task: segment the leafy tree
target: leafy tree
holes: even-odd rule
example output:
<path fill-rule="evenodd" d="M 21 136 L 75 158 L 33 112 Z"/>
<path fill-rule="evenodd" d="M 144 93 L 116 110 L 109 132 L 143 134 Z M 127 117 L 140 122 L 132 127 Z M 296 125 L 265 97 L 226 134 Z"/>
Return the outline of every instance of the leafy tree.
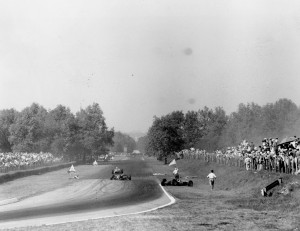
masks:
<path fill-rule="evenodd" d="M 276 130 L 277 134 L 281 134 L 283 136 L 291 136 L 290 132 L 293 130 L 295 124 L 299 117 L 299 109 L 296 104 L 291 101 L 292 100 L 284 99 L 280 99 L 274 103 L 274 113 L 276 116 Z"/>
<path fill-rule="evenodd" d="M 10 133 L 9 129 L 12 124 L 14 124 L 17 116 L 17 111 L 14 109 L 10 109 L 6 110 L 1 110 L 0 113 L 0 152 L 11 152 L 12 150 L 12 146 L 10 142 L 9 141 Z"/>
<path fill-rule="evenodd" d="M 184 147 L 184 140 L 183 136 L 184 130 L 184 114 L 180 111 L 176 111 L 160 118 L 155 117 L 153 124 L 150 128 L 147 135 L 148 139 L 146 149 L 147 154 L 154 155 L 162 155 L 167 156 L 175 152 L 182 150 Z"/>
<path fill-rule="evenodd" d="M 108 146 L 113 146 L 113 141 L 114 131 L 107 128 L 103 114 L 103 113 L 100 107 L 96 102 L 92 105 L 88 106 L 85 110 L 81 109 L 76 115 L 77 123 L 79 127 L 79 135 L 77 138 L 82 146 L 81 150 L 83 151 L 83 161 L 86 161 L 86 159 L 90 159 L 104 153 L 108 152 Z"/>
<path fill-rule="evenodd" d="M 206 106 L 203 111 L 199 111 L 199 115 L 202 126 L 202 135 L 197 143 L 196 147 L 200 149 L 214 150 L 218 148 L 219 146 L 219 141 L 225 126 L 226 126 L 227 122 L 228 119 L 224 110 L 220 107 L 218 107 L 213 110 L 209 109 Z"/>
<path fill-rule="evenodd" d="M 198 111 L 198 119 L 200 126 L 201 131 L 203 136 L 207 134 L 209 132 L 209 128 L 208 127 L 210 122 L 213 118 L 213 113 L 214 113 L 212 109 L 209 109 L 209 108 L 205 106 L 204 109 Z"/>
<path fill-rule="evenodd" d="M 202 121 L 200 122 L 198 113 L 194 111 L 188 111 L 185 115 L 184 123 L 183 127 L 184 133 L 183 135 L 185 144 L 185 148 L 188 148 L 195 147 L 195 146 L 199 140 L 203 135 L 204 121 Z"/>
<path fill-rule="evenodd" d="M 82 154 L 86 151 L 84 147 L 81 142 L 82 135 L 81 134 L 81 128 L 78 123 L 78 120 L 72 115 L 71 117 L 67 119 L 66 124 L 67 128 L 66 130 L 65 147 L 64 149 L 65 157 L 70 160 L 81 160 L 82 158 Z"/>
<path fill-rule="evenodd" d="M 128 135 L 120 132 L 115 132 L 113 140 L 114 141 L 114 145 L 111 149 L 111 151 L 116 152 L 124 152 L 124 147 L 127 147 L 127 152 L 131 153 L 136 147 L 136 143 L 134 139 Z"/>
<path fill-rule="evenodd" d="M 70 133 L 69 128 L 70 130 L 70 121 L 74 121 L 74 116 L 71 112 L 70 109 L 64 106 L 60 105 L 57 106 L 57 107 L 50 111 L 49 112 L 45 122 L 45 126 L 46 132 L 49 137 L 51 141 L 51 145 L 50 149 L 53 154 L 61 155 L 66 153 L 67 149 L 67 147 L 68 137 Z"/>
<path fill-rule="evenodd" d="M 229 117 L 228 121 L 223 131 L 219 142 L 224 146 L 230 146 L 238 144 L 244 139 L 251 141 L 257 144 L 261 143 L 262 138 L 290 136 L 296 134 L 300 125 L 300 120 L 299 122 L 300 114 L 299 109 L 291 100 L 285 99 L 280 99 L 274 103 L 269 103 L 263 106 L 260 106 L 254 103 L 242 104 L 239 105 L 237 112 L 233 112 Z"/>
<path fill-rule="evenodd" d="M 10 135 L 9 140 L 12 145 L 13 151 L 32 152 L 39 152 L 43 151 L 44 152 L 49 151 L 50 147 L 49 141 L 47 135 L 44 130 L 45 120 L 47 116 L 47 112 L 45 108 L 35 103 L 34 102 L 31 106 L 26 108 L 19 113 L 16 119 L 16 122 L 10 126 Z"/>
<path fill-rule="evenodd" d="M 238 110 L 238 111 L 235 115 L 235 123 L 237 123 L 237 131 L 238 137 L 241 137 L 235 141 L 239 143 L 243 140 L 241 139 L 253 140 L 254 137 L 259 135 L 259 129 L 261 126 L 261 113 L 262 115 L 261 108 L 257 105 L 251 102 L 251 104 L 244 105 L 246 104 L 240 104 Z"/>
<path fill-rule="evenodd" d="M 256 133 L 260 138 L 259 140 L 264 137 L 276 137 L 289 136 L 297 130 L 294 129 L 297 121 L 300 118 L 299 109 L 291 100 L 285 99 L 280 99 L 274 103 L 269 103 L 262 107 L 261 114 L 261 122 L 257 124 L 257 127 L 260 127 L 259 135 Z"/>
<path fill-rule="evenodd" d="M 143 153 L 145 153 L 146 149 L 146 145 L 148 137 L 147 136 L 147 135 L 140 137 L 138 140 L 136 145 L 138 150 Z"/>

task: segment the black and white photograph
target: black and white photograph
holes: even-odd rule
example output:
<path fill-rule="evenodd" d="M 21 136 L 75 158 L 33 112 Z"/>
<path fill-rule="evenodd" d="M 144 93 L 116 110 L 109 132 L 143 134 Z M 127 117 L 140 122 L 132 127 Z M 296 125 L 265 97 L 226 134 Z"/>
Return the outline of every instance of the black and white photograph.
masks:
<path fill-rule="evenodd" d="M 107 231 L 140 231 L 267 230 L 300 231 L 300 1 L 294 0 L 90 0 L 0 0 L 0 230 L 33 231 Z"/>

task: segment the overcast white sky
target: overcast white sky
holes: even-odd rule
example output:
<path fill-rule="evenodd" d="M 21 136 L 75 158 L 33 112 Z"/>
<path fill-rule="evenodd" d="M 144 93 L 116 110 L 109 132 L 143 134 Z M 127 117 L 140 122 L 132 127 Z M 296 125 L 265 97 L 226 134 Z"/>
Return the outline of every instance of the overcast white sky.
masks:
<path fill-rule="evenodd" d="M 77 0 L 0 0 L 0 109 L 14 108 L 19 111 L 35 102 L 51 110 L 59 104 L 67 106 L 74 112 L 95 102 L 99 103 L 104 113 L 108 126 L 124 132 L 137 131 L 146 132 L 151 125 L 154 115 L 160 116 L 176 110 L 201 110 L 205 105 L 211 108 L 222 106 L 228 114 L 236 110 L 239 103 L 255 102 L 261 105 L 274 102 L 280 98 L 289 98 L 300 106 L 300 1 L 268 0 L 197 0 L 193 1 L 173 0 L 156 1 L 134 0 L 85 1 Z"/>

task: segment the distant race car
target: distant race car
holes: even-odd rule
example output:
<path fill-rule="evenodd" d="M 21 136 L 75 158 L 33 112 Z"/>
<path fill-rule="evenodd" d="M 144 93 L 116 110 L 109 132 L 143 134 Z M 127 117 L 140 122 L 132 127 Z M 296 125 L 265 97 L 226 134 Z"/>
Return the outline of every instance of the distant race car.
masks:
<path fill-rule="evenodd" d="M 189 180 L 190 181 L 185 181 L 173 179 L 169 181 L 166 180 L 168 179 L 164 179 L 161 181 L 161 185 L 164 186 L 184 186 L 193 187 L 193 181 Z"/>
<path fill-rule="evenodd" d="M 111 178 L 109 179 L 114 180 L 131 180 L 131 175 L 119 174 L 113 174 Z"/>

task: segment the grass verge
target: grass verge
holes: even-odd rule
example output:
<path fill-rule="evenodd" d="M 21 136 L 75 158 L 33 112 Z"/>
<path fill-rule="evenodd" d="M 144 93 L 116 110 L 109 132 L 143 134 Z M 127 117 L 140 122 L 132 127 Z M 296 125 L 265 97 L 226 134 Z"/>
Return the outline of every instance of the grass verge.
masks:
<path fill-rule="evenodd" d="M 181 177 L 193 176 L 194 187 L 179 187 L 169 186 L 164 188 L 176 199 L 176 203 L 168 207 L 147 213 L 136 215 L 131 215 L 113 218 L 108 218 L 48 226 L 14 229 L 17 230 L 45 230 L 49 231 L 56 230 L 136 230 L 140 231 L 151 230 L 252 230 L 297 230 L 300 226 L 299 203 L 300 199 L 299 194 L 299 189 L 296 188 L 287 195 L 277 193 L 289 183 L 294 182 L 299 180 L 299 176 L 285 175 L 265 172 L 255 173 L 241 169 L 218 165 L 214 163 L 201 162 L 197 160 L 181 160 L 176 163 Z M 158 182 L 164 178 L 171 179 L 173 167 L 164 164 L 154 159 L 150 158 L 146 161 L 152 166 L 153 172 L 167 174 L 166 176 L 157 176 Z M 278 178 L 283 177 L 283 185 L 275 189 L 272 197 L 262 197 L 259 190 Z M 206 176 L 213 168 L 217 176 L 216 186 L 214 191 L 210 190 Z"/>

